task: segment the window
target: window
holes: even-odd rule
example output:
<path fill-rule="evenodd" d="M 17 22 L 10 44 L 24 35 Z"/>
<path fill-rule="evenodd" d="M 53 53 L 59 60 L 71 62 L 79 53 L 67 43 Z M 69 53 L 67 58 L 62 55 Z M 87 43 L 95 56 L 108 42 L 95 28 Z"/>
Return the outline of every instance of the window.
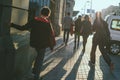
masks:
<path fill-rule="evenodd" d="M 115 30 L 120 31 L 120 19 L 113 19 L 111 25 L 112 23 L 111 28 L 111 29 Z"/>

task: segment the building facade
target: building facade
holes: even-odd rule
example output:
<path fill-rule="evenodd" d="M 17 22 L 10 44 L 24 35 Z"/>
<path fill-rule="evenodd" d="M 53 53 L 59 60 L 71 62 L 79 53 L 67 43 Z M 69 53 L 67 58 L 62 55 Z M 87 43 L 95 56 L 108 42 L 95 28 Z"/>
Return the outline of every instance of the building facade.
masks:
<path fill-rule="evenodd" d="M 101 17 L 105 18 L 105 16 L 112 14 L 120 15 L 120 4 L 119 2 L 119 6 L 114 6 L 112 5 L 107 8 L 102 10 L 102 12 L 103 16 Z"/>
<path fill-rule="evenodd" d="M 1 62 L 0 67 L 0 79 L 3 80 L 13 80 L 14 73 L 14 69 L 15 55 L 15 50 L 13 44 L 12 39 L 10 35 L 10 28 L 9 24 L 11 19 L 11 12 L 12 8 L 11 3 L 12 5 L 12 0 L 1 0 L 0 3 L 0 64 Z"/>
<path fill-rule="evenodd" d="M 34 49 L 30 47 L 29 42 L 29 31 L 20 31 L 16 29 L 10 27 L 9 23 L 11 23 L 11 22 L 19 25 L 23 25 L 36 16 L 38 16 L 40 11 L 41 7 L 46 6 L 50 7 L 51 11 L 51 14 L 50 19 L 54 28 L 56 36 L 60 35 L 60 29 L 63 17 L 65 16 L 65 13 L 69 11 L 71 14 L 72 17 L 74 2 L 74 0 L 1 0 L 0 3 L 0 64 L 1 62 L 2 66 L 0 66 L 0 76 L 2 80 L 13 80 L 13 76 L 16 80 L 22 80 L 31 73 L 31 66 L 34 59 L 36 55 L 36 53 Z"/>
<path fill-rule="evenodd" d="M 71 13 L 71 18 L 73 15 L 73 8 L 75 4 L 75 1 L 73 0 L 66 0 L 66 13 L 69 12 Z"/>

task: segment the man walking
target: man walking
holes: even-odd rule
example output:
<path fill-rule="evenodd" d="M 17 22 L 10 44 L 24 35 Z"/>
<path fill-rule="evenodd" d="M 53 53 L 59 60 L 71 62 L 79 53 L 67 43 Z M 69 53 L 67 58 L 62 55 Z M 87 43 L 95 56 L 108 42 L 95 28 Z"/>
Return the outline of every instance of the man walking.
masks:
<path fill-rule="evenodd" d="M 75 36 L 74 45 L 74 50 L 76 47 L 76 43 L 78 48 L 79 45 L 80 37 L 81 24 L 82 20 L 81 22 L 81 17 L 83 16 L 79 15 L 77 19 L 76 21 L 75 19 L 75 25 L 74 38 Z"/>
<path fill-rule="evenodd" d="M 87 15 L 85 15 L 83 22 L 82 20 L 82 25 L 80 33 L 81 33 L 83 40 L 83 47 L 82 51 L 84 54 L 85 51 L 87 40 L 89 36 L 91 33 L 91 27 L 92 27 L 89 16 Z"/>
<path fill-rule="evenodd" d="M 90 55 L 90 62 L 93 66 L 95 63 L 95 57 L 96 59 L 95 52 L 98 44 L 99 48 L 100 52 L 101 52 L 104 59 L 110 68 L 110 70 L 113 70 L 114 66 L 109 56 L 108 57 L 108 53 L 106 49 L 107 48 L 105 48 L 110 38 L 110 33 L 108 29 L 108 25 L 101 17 L 101 12 L 97 12 L 96 14 L 96 18 L 93 24 L 93 28 L 92 28 L 95 33 L 93 37 L 92 46 L 91 52 Z"/>
<path fill-rule="evenodd" d="M 70 30 L 73 25 L 73 21 L 71 17 L 70 16 L 70 12 L 67 13 L 67 16 L 64 17 L 62 25 L 62 30 L 64 30 L 63 38 L 63 42 L 65 43 L 66 47 L 68 42 Z"/>
<path fill-rule="evenodd" d="M 48 7 L 44 7 L 41 9 L 40 16 L 38 17 L 36 17 L 31 21 L 22 26 L 21 26 L 15 24 L 11 24 L 11 26 L 20 30 L 30 30 L 31 34 L 30 32 L 30 46 L 34 48 L 35 48 L 35 49 L 37 53 L 37 55 L 35 59 L 34 66 L 32 72 L 34 75 L 34 80 L 39 80 L 39 76 L 41 71 L 44 58 L 46 48 L 49 47 L 52 51 L 53 49 L 53 48 L 55 45 L 55 37 L 53 29 L 49 20 L 48 19 L 50 15 L 51 11 Z"/>

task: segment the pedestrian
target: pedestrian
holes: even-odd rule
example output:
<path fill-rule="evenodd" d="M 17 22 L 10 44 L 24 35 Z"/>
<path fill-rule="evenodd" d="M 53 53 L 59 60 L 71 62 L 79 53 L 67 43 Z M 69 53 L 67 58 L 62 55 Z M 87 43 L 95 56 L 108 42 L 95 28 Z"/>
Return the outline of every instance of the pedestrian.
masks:
<path fill-rule="evenodd" d="M 96 19 L 94 20 L 93 27 L 92 28 L 95 33 L 93 37 L 92 46 L 91 52 L 90 55 L 90 63 L 94 65 L 95 63 L 95 57 L 96 59 L 95 52 L 98 44 L 99 48 L 100 52 L 101 52 L 104 59 L 108 65 L 109 67 L 110 65 L 110 70 L 113 70 L 114 65 L 113 64 L 109 56 L 107 51 L 109 51 L 105 49 L 107 48 L 105 48 L 110 39 L 110 33 L 108 29 L 108 24 L 103 20 L 101 16 L 101 12 L 97 12 L 96 15 Z"/>
<path fill-rule="evenodd" d="M 29 30 L 31 31 L 30 36 L 30 43 L 31 47 L 35 48 L 36 52 L 37 50 L 37 55 L 35 59 L 34 68 L 33 66 L 32 72 L 34 75 L 34 80 L 39 80 L 39 76 L 41 71 L 41 69 L 43 62 L 46 48 L 49 47 L 52 51 L 54 47 L 56 42 L 55 43 L 55 38 L 54 31 L 49 20 L 48 19 L 50 15 L 51 11 L 48 7 L 47 8 L 46 6 L 42 8 L 40 12 L 40 16 L 39 17 L 35 17 L 34 19 L 22 26 L 17 25 L 12 23 L 11 26 L 16 28 L 20 30 Z"/>
<path fill-rule="evenodd" d="M 87 15 L 85 15 L 84 20 L 83 19 L 81 29 L 80 32 L 81 36 L 82 34 L 83 42 L 83 47 L 82 51 L 84 54 L 85 50 L 85 49 L 87 41 L 88 38 L 91 33 L 91 29 L 92 27 L 89 16 Z"/>
<path fill-rule="evenodd" d="M 79 15 L 77 19 L 75 21 L 75 25 L 74 38 L 74 48 L 75 50 L 76 46 L 77 43 L 77 47 L 79 47 L 80 37 L 81 24 L 82 20 L 81 22 L 81 17 L 83 16 Z"/>
<path fill-rule="evenodd" d="M 70 29 L 73 29 L 71 28 L 73 25 L 73 20 L 70 16 L 70 12 L 68 12 L 66 16 L 64 18 L 62 24 L 62 30 L 64 31 L 63 36 L 63 43 L 65 43 L 66 47 L 68 42 L 69 37 Z"/>

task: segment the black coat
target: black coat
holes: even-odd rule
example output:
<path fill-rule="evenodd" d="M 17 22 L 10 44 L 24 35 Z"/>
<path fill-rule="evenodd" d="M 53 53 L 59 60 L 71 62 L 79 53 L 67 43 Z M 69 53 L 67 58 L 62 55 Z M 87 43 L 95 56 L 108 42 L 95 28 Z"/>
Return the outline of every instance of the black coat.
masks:
<path fill-rule="evenodd" d="M 17 24 L 12 24 L 12 27 L 14 27 L 20 30 L 30 30 L 31 34 L 30 32 L 30 45 L 33 47 L 41 49 L 44 48 L 50 47 L 50 48 L 54 47 L 55 43 L 55 39 L 54 32 L 53 30 L 50 22 L 45 20 L 46 19 L 36 17 L 34 20 L 32 20 L 26 24 L 22 26 L 16 25 Z"/>
<path fill-rule="evenodd" d="M 90 21 L 84 20 L 83 22 L 82 20 L 82 25 L 81 29 L 82 33 L 80 34 L 85 35 L 90 35 L 92 31 L 91 28 L 92 30 L 92 26 Z"/>
<path fill-rule="evenodd" d="M 96 19 L 93 24 L 93 27 L 92 28 L 95 33 L 94 36 L 93 40 L 94 38 L 97 42 L 101 42 L 101 40 L 103 44 L 104 42 L 104 44 L 108 42 L 109 42 L 110 38 L 110 32 L 109 31 L 107 22 L 106 22 L 103 20 L 98 20 Z"/>
<path fill-rule="evenodd" d="M 75 23 L 75 33 L 80 33 L 82 23 L 81 18 L 80 18 L 76 20 Z"/>

